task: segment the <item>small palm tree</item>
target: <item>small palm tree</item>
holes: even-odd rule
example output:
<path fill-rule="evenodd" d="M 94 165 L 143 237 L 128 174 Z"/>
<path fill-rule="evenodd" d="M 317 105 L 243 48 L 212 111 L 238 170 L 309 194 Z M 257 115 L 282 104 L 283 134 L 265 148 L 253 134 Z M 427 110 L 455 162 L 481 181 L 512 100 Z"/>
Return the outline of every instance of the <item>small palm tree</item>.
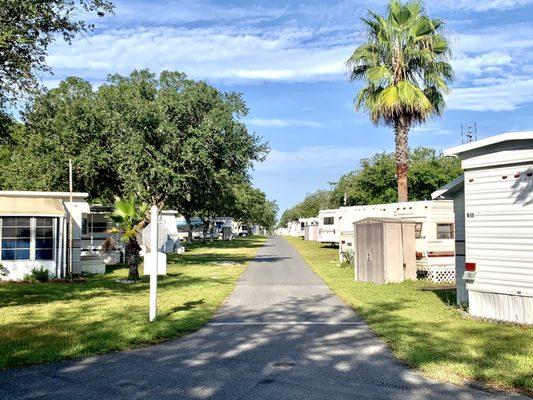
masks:
<path fill-rule="evenodd" d="M 388 12 L 385 17 L 369 10 L 369 17 L 361 19 L 367 29 L 365 42 L 357 47 L 347 62 L 350 80 L 364 80 L 364 87 L 358 92 L 355 102 L 356 109 L 367 111 L 373 123 L 377 125 L 381 124 L 393 127 L 395 135 L 396 166 L 398 186 L 398 201 L 408 201 L 407 177 L 408 169 L 408 132 L 413 125 L 422 123 L 432 116 L 441 115 L 445 106 L 444 96 L 449 90 L 448 86 L 453 80 L 453 71 L 449 62 L 451 54 L 449 43 L 442 33 L 445 24 L 440 20 L 431 18 L 426 14 L 421 1 L 415 1 L 405 4 L 398 0 L 393 0 L 389 3 Z"/>
<path fill-rule="evenodd" d="M 116 223 L 117 227 L 112 229 L 111 232 L 122 233 L 122 241 L 126 242 L 125 256 L 125 260 L 129 268 L 128 279 L 135 280 L 139 279 L 138 267 L 141 263 L 140 250 L 141 250 L 138 239 L 140 232 L 146 221 L 146 217 L 148 210 L 148 205 L 137 202 L 135 196 L 128 199 L 116 198 L 113 212 L 109 217 L 112 221 Z"/>

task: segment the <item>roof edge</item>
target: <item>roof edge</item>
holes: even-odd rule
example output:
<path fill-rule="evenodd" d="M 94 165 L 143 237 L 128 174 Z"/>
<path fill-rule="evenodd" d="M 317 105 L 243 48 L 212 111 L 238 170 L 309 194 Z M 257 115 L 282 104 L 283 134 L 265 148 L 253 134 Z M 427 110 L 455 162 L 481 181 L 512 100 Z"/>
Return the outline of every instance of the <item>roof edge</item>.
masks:
<path fill-rule="evenodd" d="M 496 135 L 476 141 L 446 149 L 443 152 L 444 156 L 451 156 L 456 155 L 479 148 L 507 141 L 520 140 L 533 140 L 533 131 L 519 131 L 515 132 L 508 132 Z"/>

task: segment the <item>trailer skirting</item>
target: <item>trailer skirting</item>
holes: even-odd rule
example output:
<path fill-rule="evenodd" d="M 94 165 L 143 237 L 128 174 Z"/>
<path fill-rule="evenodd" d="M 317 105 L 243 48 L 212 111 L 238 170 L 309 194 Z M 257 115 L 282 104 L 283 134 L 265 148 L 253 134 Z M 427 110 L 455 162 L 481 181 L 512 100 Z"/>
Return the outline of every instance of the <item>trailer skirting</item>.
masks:
<path fill-rule="evenodd" d="M 517 323 L 524 324 L 533 324 L 533 297 L 509 294 L 479 291 L 468 289 L 469 303 L 469 311 L 471 315 L 479 317 Z"/>

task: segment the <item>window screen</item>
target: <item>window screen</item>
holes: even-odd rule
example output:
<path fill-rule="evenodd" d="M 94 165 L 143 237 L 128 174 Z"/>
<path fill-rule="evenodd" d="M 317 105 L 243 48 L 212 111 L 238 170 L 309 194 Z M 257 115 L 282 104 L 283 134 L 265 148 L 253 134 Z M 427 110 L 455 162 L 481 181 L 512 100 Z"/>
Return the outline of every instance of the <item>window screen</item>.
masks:
<path fill-rule="evenodd" d="M 35 250 L 35 260 L 53 260 L 53 218 L 36 218 L 36 227 Z"/>
<path fill-rule="evenodd" d="M 30 260 L 30 245 L 31 239 L 30 218 L 14 217 L 2 219 L 2 260 Z"/>
<path fill-rule="evenodd" d="M 454 237 L 454 224 L 437 224 L 437 239 L 453 239 Z"/>

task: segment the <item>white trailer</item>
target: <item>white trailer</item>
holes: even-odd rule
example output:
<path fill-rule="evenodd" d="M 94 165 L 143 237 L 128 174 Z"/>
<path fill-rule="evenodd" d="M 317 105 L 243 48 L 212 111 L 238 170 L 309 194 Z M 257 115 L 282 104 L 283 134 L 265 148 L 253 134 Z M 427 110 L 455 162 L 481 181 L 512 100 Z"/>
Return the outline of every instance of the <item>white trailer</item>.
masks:
<path fill-rule="evenodd" d="M 506 133 L 446 150 L 444 155 L 460 157 L 464 175 L 465 253 L 465 268 L 466 288 L 468 292 L 469 312 L 475 316 L 527 324 L 533 324 L 533 147 L 533 131 Z"/>
<path fill-rule="evenodd" d="M 319 215 L 318 236 L 317 241 L 321 243 L 325 243 L 338 244 L 340 240 L 339 230 L 340 220 L 344 211 L 341 209 L 329 209 L 327 210 L 320 210 Z"/>
<path fill-rule="evenodd" d="M 454 280 L 455 266 L 455 254 L 453 201 L 445 200 L 423 201 L 345 207 L 341 218 L 340 229 L 339 260 L 353 262 L 356 238 L 353 223 L 366 218 L 392 218 L 411 221 L 415 221 L 415 242 L 416 248 L 417 270 L 423 272 L 429 279 L 439 282 Z"/>

